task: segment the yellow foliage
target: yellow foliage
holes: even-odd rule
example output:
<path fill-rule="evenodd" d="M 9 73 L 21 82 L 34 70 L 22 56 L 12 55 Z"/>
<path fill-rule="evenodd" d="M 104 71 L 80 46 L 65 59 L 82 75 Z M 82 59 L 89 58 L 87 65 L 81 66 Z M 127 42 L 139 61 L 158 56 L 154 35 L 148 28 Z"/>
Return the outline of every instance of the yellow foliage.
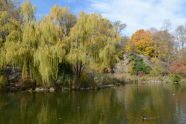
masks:
<path fill-rule="evenodd" d="M 130 64 L 128 69 L 128 73 L 132 74 L 134 71 L 133 67 L 134 69 L 134 62 L 130 62 L 132 63 Z"/>
<path fill-rule="evenodd" d="M 121 40 L 121 36 L 116 30 L 113 24 L 107 19 L 98 14 L 87 14 L 82 11 L 77 19 L 72 13 L 70 13 L 68 7 L 62 8 L 56 5 L 57 6 L 52 7 L 50 14 L 37 21 L 34 18 L 35 7 L 29 2 L 23 2 L 20 8 L 21 22 L 15 19 L 11 19 L 6 11 L 0 12 L 0 34 L 6 34 L 6 36 L 0 36 L 0 68 L 6 67 L 8 65 L 22 69 L 22 79 L 29 77 L 35 81 L 38 76 L 39 81 L 42 85 L 47 87 L 58 80 L 61 75 L 66 72 L 73 74 L 80 77 L 84 70 L 84 68 L 88 68 L 98 72 L 104 72 L 102 71 L 111 72 L 112 70 L 113 64 L 118 61 L 120 52 L 117 46 Z"/>
<path fill-rule="evenodd" d="M 35 6 L 34 6 L 28 1 L 26 1 L 22 3 L 21 6 L 21 12 L 23 16 L 25 22 L 26 21 L 33 21 L 34 17 L 34 14 L 36 10 Z"/>
<path fill-rule="evenodd" d="M 132 52 L 145 55 L 145 56 L 152 57 L 154 56 L 155 47 L 154 46 L 154 42 L 152 36 L 152 35 L 149 31 L 139 30 L 138 31 L 134 33 L 129 41 L 127 42 L 126 49 L 127 52 Z"/>

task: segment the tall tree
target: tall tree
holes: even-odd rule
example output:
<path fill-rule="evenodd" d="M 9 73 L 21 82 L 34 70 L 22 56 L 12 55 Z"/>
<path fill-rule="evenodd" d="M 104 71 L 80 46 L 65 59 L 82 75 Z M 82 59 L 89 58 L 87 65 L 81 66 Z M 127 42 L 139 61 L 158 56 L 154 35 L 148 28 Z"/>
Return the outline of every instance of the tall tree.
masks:
<path fill-rule="evenodd" d="M 186 47 L 185 44 L 186 46 L 186 23 L 185 25 L 181 25 L 176 28 L 176 35 L 179 49 L 182 49 Z"/>
<path fill-rule="evenodd" d="M 19 15 L 18 10 L 17 3 L 12 1 L 13 0 L 0 0 L 0 48 L 4 42 L 5 42 L 7 37 L 19 24 L 18 25 L 19 21 Z"/>
<path fill-rule="evenodd" d="M 154 41 L 155 49 L 155 57 L 158 57 L 160 59 L 165 59 L 163 60 L 167 59 L 167 60 L 171 58 L 171 54 L 172 56 L 174 52 L 174 39 L 173 35 L 172 35 L 167 31 L 157 31 L 153 33 L 153 38 L 155 42 Z"/>
<path fill-rule="evenodd" d="M 155 53 L 155 49 L 154 42 L 152 35 L 150 31 L 140 30 L 137 31 L 133 34 L 131 38 L 128 42 L 126 46 L 126 51 L 129 52 L 133 52 L 138 54 L 142 54 L 148 57 L 154 57 Z"/>
<path fill-rule="evenodd" d="M 23 17 L 23 20 L 27 22 L 32 21 L 34 20 L 35 16 L 34 16 L 36 9 L 36 7 L 32 5 L 29 1 L 26 1 L 22 3 L 20 9 L 21 9 L 21 13 Z"/>
<path fill-rule="evenodd" d="M 76 18 L 70 11 L 69 13 L 69 9 L 70 8 L 66 7 L 63 8 L 57 5 L 55 5 L 55 6 L 51 8 L 51 12 L 50 15 L 49 15 L 54 22 L 59 24 L 63 33 L 64 36 L 67 36 L 69 34 L 70 30 L 74 25 L 76 22 Z"/>
<path fill-rule="evenodd" d="M 72 42 L 71 47 L 71 51 L 75 51 L 72 49 L 76 49 L 78 50 L 80 54 L 74 54 L 70 52 L 69 54 L 71 57 L 71 54 L 75 55 L 77 59 L 77 61 L 73 61 L 76 63 L 73 63 L 75 69 L 73 70 L 82 70 L 76 68 L 80 66 L 80 65 L 84 67 L 86 63 L 89 63 L 88 67 L 100 71 L 111 71 L 111 67 L 113 63 L 117 60 L 117 51 L 115 45 L 116 43 L 121 41 L 121 37 L 120 36 L 116 31 L 113 25 L 108 20 L 97 14 L 86 14 L 82 12 L 79 15 L 77 23 L 72 29 L 70 34 L 70 38 Z M 85 59 L 86 61 L 82 60 Z"/>

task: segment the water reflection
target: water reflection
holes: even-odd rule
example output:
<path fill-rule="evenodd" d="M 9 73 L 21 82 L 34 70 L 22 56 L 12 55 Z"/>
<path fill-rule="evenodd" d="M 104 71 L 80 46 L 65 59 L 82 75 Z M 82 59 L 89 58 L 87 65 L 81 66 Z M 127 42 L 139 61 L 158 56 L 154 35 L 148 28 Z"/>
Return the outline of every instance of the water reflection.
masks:
<path fill-rule="evenodd" d="M 121 87 L 102 90 L 98 91 L 75 92 L 65 93 L 55 93 L 51 94 L 43 93 L 32 94 L 28 93 L 6 94 L 0 94 L 0 124 L 186 124 L 186 87 L 181 86 L 177 86 L 145 85 L 126 85 L 128 86 Z"/>

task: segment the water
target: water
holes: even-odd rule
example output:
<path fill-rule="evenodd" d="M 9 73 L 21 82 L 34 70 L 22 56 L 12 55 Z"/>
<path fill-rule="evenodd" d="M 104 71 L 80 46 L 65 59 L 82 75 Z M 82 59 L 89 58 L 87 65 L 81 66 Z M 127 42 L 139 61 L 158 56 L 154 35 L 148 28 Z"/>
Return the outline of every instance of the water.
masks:
<path fill-rule="evenodd" d="M 0 124 L 186 124 L 186 87 L 182 87 L 175 85 L 168 86 L 156 85 L 126 85 L 126 86 L 114 88 L 105 89 L 98 91 L 67 92 L 59 93 L 25 93 L 3 94 L 0 95 Z"/>

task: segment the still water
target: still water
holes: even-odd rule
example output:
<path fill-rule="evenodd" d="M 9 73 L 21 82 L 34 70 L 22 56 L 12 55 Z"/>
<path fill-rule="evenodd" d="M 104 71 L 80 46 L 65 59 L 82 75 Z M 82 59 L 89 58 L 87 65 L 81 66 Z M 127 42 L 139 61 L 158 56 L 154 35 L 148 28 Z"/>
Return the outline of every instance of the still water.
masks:
<path fill-rule="evenodd" d="M 186 87 L 182 86 L 174 85 L 169 86 L 157 85 L 125 85 L 127 86 L 105 89 L 98 91 L 84 91 L 78 92 L 78 91 L 58 93 L 25 93 L 3 94 L 0 95 L 0 124 L 186 124 Z"/>

